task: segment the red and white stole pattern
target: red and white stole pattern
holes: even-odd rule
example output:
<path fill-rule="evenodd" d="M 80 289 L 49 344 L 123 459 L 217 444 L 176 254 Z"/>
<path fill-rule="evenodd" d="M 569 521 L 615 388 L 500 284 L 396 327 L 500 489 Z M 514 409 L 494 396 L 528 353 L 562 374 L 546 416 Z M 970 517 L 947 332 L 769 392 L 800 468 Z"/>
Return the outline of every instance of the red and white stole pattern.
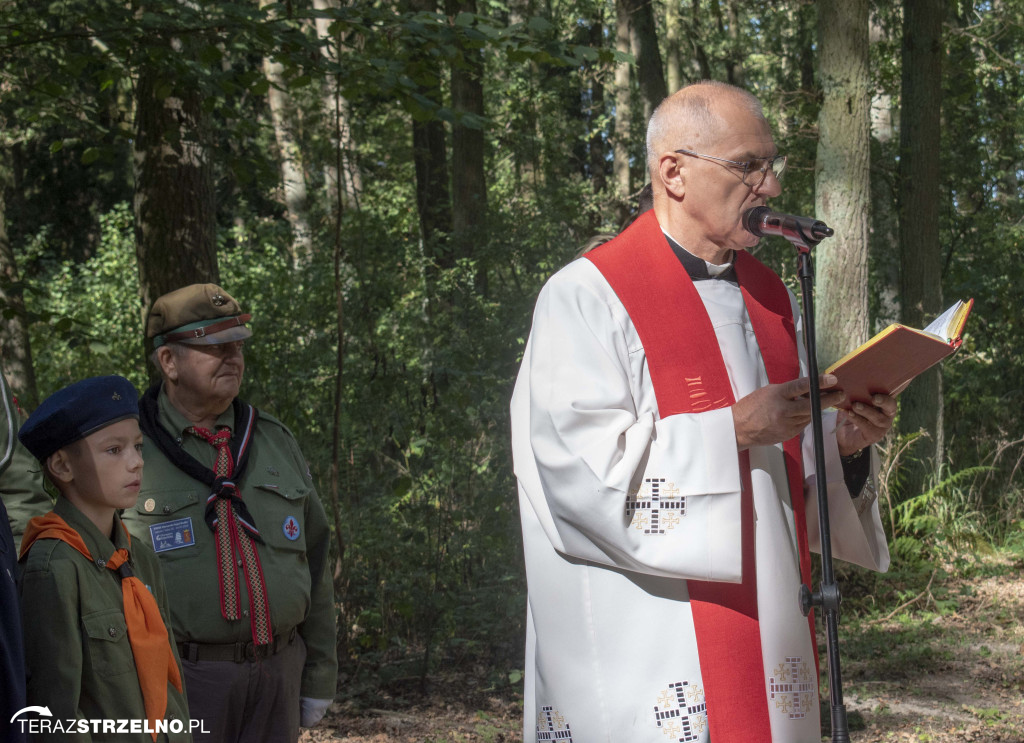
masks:
<path fill-rule="evenodd" d="M 661 417 L 684 413 L 697 413 L 730 406 L 735 402 L 730 381 L 711 321 L 693 283 L 662 232 L 653 211 L 644 214 L 619 237 L 586 254 L 608 282 L 627 311 L 642 342 Z M 742 583 L 687 581 L 704 686 L 711 741 L 771 741 L 768 703 L 758 620 L 753 511 L 749 457 L 746 451 L 740 453 L 742 492 Z M 799 358 L 789 295 L 779 277 L 745 251 L 735 252 L 735 269 L 770 383 L 782 383 L 799 377 Z M 802 460 L 799 437 L 784 442 L 784 455 L 797 534 L 801 578 L 810 585 L 810 563 L 804 507 Z M 808 620 L 814 648 L 813 613 Z"/>

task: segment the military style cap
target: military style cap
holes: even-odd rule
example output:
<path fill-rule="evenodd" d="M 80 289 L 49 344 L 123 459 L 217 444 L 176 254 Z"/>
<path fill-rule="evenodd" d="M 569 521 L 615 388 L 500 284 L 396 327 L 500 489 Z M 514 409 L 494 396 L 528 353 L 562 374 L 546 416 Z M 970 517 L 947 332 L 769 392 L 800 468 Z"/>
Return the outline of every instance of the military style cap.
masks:
<path fill-rule="evenodd" d="M 147 318 L 147 337 L 153 338 L 155 348 L 174 342 L 198 345 L 211 345 L 243 340 L 251 336 L 253 332 L 244 324 L 251 319 L 251 314 L 243 313 L 238 302 L 220 287 L 214 284 L 193 284 L 163 295 L 156 300 Z"/>
<path fill-rule="evenodd" d="M 131 382 L 121 376 L 109 375 L 84 379 L 60 390 L 44 400 L 21 427 L 18 433 L 18 437 L 31 454 L 42 462 L 58 450 L 85 437 L 106 426 L 127 418 L 138 418 L 138 394 Z"/>

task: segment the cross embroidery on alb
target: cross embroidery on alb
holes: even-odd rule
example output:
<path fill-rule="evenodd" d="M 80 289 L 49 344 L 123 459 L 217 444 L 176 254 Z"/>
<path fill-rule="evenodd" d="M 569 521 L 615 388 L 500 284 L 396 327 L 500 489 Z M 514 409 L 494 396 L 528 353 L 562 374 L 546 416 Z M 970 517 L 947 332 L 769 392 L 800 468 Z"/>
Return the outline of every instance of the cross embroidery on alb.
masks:
<path fill-rule="evenodd" d="M 687 682 L 678 682 L 672 684 L 657 697 L 658 704 L 654 708 L 656 724 L 671 740 L 680 743 L 688 743 L 699 740 L 707 725 L 706 704 L 702 687 L 695 685 L 691 685 Z"/>
<path fill-rule="evenodd" d="M 630 525 L 648 535 L 657 534 L 664 534 L 679 524 L 686 511 L 686 496 L 680 496 L 680 490 L 672 483 L 665 484 L 665 478 L 646 478 L 643 485 L 637 490 L 630 491 L 626 503 L 626 514 L 631 520 Z"/>
<path fill-rule="evenodd" d="M 775 709 L 788 715 L 788 719 L 804 719 L 816 703 L 816 677 L 808 664 L 803 662 L 800 657 L 788 657 L 775 670 L 769 681 L 770 698 L 775 701 Z"/>
<path fill-rule="evenodd" d="M 565 743 L 573 743 L 569 724 L 561 714 L 551 706 L 543 706 L 537 718 L 537 743 L 544 741 L 561 741 Z"/>

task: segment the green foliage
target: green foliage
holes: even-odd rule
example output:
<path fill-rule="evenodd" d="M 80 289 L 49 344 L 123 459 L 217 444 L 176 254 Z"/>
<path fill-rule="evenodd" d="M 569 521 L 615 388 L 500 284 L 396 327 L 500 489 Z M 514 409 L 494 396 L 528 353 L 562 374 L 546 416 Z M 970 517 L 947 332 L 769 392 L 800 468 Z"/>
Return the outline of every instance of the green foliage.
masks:
<path fill-rule="evenodd" d="M 26 309 L 35 320 L 30 327 L 38 384 L 42 397 L 76 380 L 89 376 L 117 373 L 127 377 L 140 389 L 145 386 L 146 375 L 141 357 L 143 332 L 141 303 L 136 266 L 132 217 L 128 205 L 120 204 L 111 212 L 100 217 L 100 231 L 96 253 L 86 261 L 54 260 L 47 255 L 47 236 L 44 231 L 26 247 L 25 262 L 32 270 L 25 271 Z"/>
<path fill-rule="evenodd" d="M 972 467 L 948 475 L 924 492 L 900 503 L 894 507 L 898 536 L 912 536 L 918 544 L 958 551 L 968 550 L 976 552 L 991 548 L 990 542 L 991 536 L 986 533 L 985 516 L 976 510 L 969 494 L 969 485 L 989 469 L 984 467 Z"/>

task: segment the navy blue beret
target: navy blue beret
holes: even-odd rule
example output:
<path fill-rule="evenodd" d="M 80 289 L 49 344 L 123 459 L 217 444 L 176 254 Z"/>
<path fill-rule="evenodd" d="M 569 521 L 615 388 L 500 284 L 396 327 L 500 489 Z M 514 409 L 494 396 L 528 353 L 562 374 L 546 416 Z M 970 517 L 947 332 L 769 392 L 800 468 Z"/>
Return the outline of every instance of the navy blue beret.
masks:
<path fill-rule="evenodd" d="M 138 394 L 131 382 L 121 376 L 109 375 L 84 379 L 60 390 L 44 400 L 21 427 L 18 434 L 20 440 L 33 456 L 42 462 L 58 450 L 85 437 L 109 424 L 131 417 L 138 419 Z"/>

